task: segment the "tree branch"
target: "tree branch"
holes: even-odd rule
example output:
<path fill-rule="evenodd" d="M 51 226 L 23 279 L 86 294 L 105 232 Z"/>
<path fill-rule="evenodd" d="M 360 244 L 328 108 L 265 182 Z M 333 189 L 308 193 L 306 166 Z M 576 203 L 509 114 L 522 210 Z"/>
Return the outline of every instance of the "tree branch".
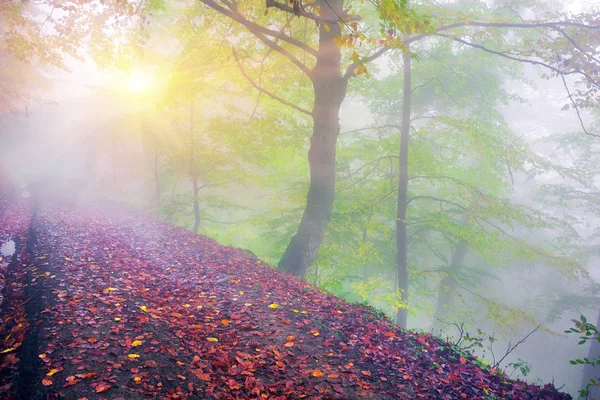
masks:
<path fill-rule="evenodd" d="M 388 156 L 383 156 L 377 159 L 369 161 L 360 167 L 355 171 L 349 174 L 344 177 L 340 178 L 340 181 L 351 177 L 357 174 L 364 168 L 374 163 L 377 164 L 372 168 L 363 176 L 358 180 L 345 187 L 338 190 L 335 192 L 340 192 L 349 189 L 362 181 L 368 177 L 374 170 L 378 168 L 382 160 L 390 158 L 399 158 L 395 155 L 386 155 Z"/>
<path fill-rule="evenodd" d="M 498 51 L 490 49 L 482 45 L 470 42 L 460 38 L 444 34 L 435 34 L 438 36 L 445 37 L 468 46 L 479 49 L 492 54 L 506 58 L 511 60 L 530 64 L 544 67 L 562 76 L 577 74 L 584 76 L 590 83 L 600 89 L 600 84 L 587 74 L 584 72 L 579 70 L 563 71 L 547 63 L 540 61 L 517 57 Z"/>
<path fill-rule="evenodd" d="M 560 75 L 565 89 L 567 93 L 569 99 L 576 112 L 580 125 L 585 134 L 591 136 L 595 137 L 600 138 L 600 135 L 589 132 L 586 128 L 583 122 L 583 120 L 581 116 L 579 108 L 576 103 L 572 96 L 571 92 L 567 84 L 565 77 L 562 75 Z"/>
<path fill-rule="evenodd" d="M 338 22 L 338 20 L 330 20 L 306 11 L 301 8 L 299 12 L 292 7 L 286 4 L 278 2 L 274 0 L 266 0 L 266 7 L 268 8 L 273 7 L 285 12 L 293 14 L 297 16 L 301 16 L 312 20 L 320 24 L 334 24 Z"/>
<path fill-rule="evenodd" d="M 347 68 L 343 78 L 347 80 L 354 76 L 355 76 L 355 72 L 359 65 L 368 63 L 373 61 L 392 49 L 391 47 L 385 46 L 373 54 L 364 58 L 361 62 L 357 62 L 350 64 Z"/>
<path fill-rule="evenodd" d="M 280 97 L 256 84 L 245 71 L 239 59 L 236 51 L 232 48 L 233 55 L 240 70 L 242 74 L 249 83 L 255 88 L 261 92 L 264 93 L 275 100 L 298 111 L 308 115 L 312 117 L 312 113 L 311 112 L 300 107 Z"/>
<path fill-rule="evenodd" d="M 368 127 L 360 128 L 340 133 L 340 135 L 344 135 L 362 131 L 374 129 L 380 131 L 378 130 L 387 129 L 400 129 L 400 125 L 391 124 L 387 124 L 385 125 Z"/>
<path fill-rule="evenodd" d="M 248 20 L 237 11 L 233 5 L 230 5 L 231 9 L 227 9 L 219 4 L 214 0 L 200 0 L 207 6 L 237 22 L 246 27 L 249 31 L 266 44 L 289 58 L 297 65 L 308 74 L 308 68 L 284 49 L 274 43 L 265 36 L 273 37 L 282 40 L 299 48 L 316 57 L 317 57 L 317 50 L 309 46 L 305 43 L 291 37 L 281 32 L 275 30 L 269 29 Z"/>
<path fill-rule="evenodd" d="M 413 177 L 409 177 L 409 181 L 415 179 L 442 179 L 449 180 L 460 185 L 465 187 L 483 196 L 486 194 L 475 187 L 456 178 L 455 178 L 448 176 L 411 176 Z"/>
<path fill-rule="evenodd" d="M 449 204 L 469 212 L 469 209 L 457 203 L 455 203 L 451 201 L 439 198 L 432 196 L 415 196 L 407 201 L 406 205 L 408 206 L 412 201 L 419 199 L 426 199 L 435 201 L 439 201 L 440 203 L 444 203 Z"/>

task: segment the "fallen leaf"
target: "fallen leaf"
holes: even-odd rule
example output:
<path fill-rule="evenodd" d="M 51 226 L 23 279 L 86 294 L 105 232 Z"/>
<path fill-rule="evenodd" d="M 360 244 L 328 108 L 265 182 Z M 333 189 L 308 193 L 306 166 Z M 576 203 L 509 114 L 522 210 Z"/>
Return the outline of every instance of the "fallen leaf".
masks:
<path fill-rule="evenodd" d="M 130 354 L 128 354 L 127 357 L 131 359 L 136 359 L 140 357 L 140 355 L 132 353 Z"/>
<path fill-rule="evenodd" d="M 50 377 L 52 376 L 61 371 L 62 371 L 63 368 L 56 368 L 52 369 L 45 375 Z"/>
<path fill-rule="evenodd" d="M 312 376 L 316 377 L 320 377 L 323 376 L 323 372 L 319 370 L 316 370 L 312 372 Z"/>
<path fill-rule="evenodd" d="M 272 309 L 274 309 L 278 308 L 279 305 L 277 303 L 273 303 L 268 306 L 268 307 Z"/>
<path fill-rule="evenodd" d="M 105 383 L 101 383 L 96 386 L 95 391 L 97 393 L 101 393 L 106 391 L 111 388 L 111 385 Z"/>
<path fill-rule="evenodd" d="M 43 379 L 42 380 L 42 384 L 45 386 L 49 386 L 53 384 L 53 381 L 51 379 L 45 378 Z"/>

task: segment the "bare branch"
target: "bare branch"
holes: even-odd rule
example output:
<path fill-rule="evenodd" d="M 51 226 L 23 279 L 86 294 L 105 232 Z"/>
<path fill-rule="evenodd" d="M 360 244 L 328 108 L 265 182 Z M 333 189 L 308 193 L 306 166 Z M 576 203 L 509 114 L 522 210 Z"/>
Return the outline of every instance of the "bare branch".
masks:
<path fill-rule="evenodd" d="M 468 46 L 479 49 L 492 54 L 516 61 L 539 66 L 549 69 L 559 75 L 564 76 L 578 74 L 583 76 L 593 85 L 600 89 L 600 84 L 587 74 L 584 72 L 579 70 L 563 71 L 547 63 L 540 61 L 517 57 L 498 51 L 490 49 L 482 45 L 470 42 L 460 38 L 444 34 L 437 34 L 437 36 L 445 37 Z"/>
<path fill-rule="evenodd" d="M 409 181 L 415 179 L 440 179 L 449 180 L 460 185 L 465 187 L 483 196 L 486 194 L 473 186 L 458 179 L 450 176 L 411 176 L 413 177 L 409 177 Z"/>
<path fill-rule="evenodd" d="M 541 326 L 542 325 L 539 325 L 535 328 L 528 334 L 522 339 L 517 342 L 514 346 L 510 347 L 510 344 L 505 354 L 498 362 L 494 364 L 493 368 L 498 368 L 504 359 L 509 355 L 521 344 L 527 340 L 529 336 L 530 336 L 538 330 Z"/>
<path fill-rule="evenodd" d="M 340 133 L 340 135 L 344 135 L 358 132 L 368 130 L 379 130 L 377 131 L 384 129 L 400 129 L 400 125 L 390 124 L 385 124 L 387 125 L 375 126 L 360 128 Z"/>
<path fill-rule="evenodd" d="M 570 101 L 576 112 L 580 125 L 582 129 L 585 133 L 587 135 L 595 137 L 600 138 L 600 135 L 589 132 L 586 128 L 583 122 L 583 120 L 581 116 L 579 108 L 576 103 L 572 96 L 571 92 L 567 84 L 565 77 L 561 74 L 561 78 L 565 89 L 568 95 Z"/>
<path fill-rule="evenodd" d="M 440 203 L 444 203 L 449 204 L 469 212 L 469 209 L 457 203 L 447 200 L 439 198 L 432 196 L 415 196 L 407 201 L 406 205 L 408 206 L 412 201 L 419 199 L 424 199 L 428 200 L 439 201 Z"/>
<path fill-rule="evenodd" d="M 436 28 L 435 33 L 436 34 L 456 28 L 463 27 L 481 27 L 504 28 L 526 29 L 537 28 L 546 28 L 555 29 L 567 26 L 577 27 L 584 29 L 600 30 L 600 25 L 590 25 L 577 23 L 569 21 L 560 21 L 540 23 L 535 22 L 527 23 L 513 23 L 491 22 L 472 21 L 470 22 L 464 22 L 454 23 Z M 432 36 L 429 34 L 423 34 L 419 35 L 415 35 L 403 41 L 407 44 L 418 41 L 424 38 Z"/>
<path fill-rule="evenodd" d="M 242 74 L 251 85 L 258 90 L 263 93 L 285 105 L 305 114 L 312 116 L 311 112 L 300 107 L 286 100 L 263 88 L 254 82 L 246 72 L 243 67 L 239 59 L 236 51 L 232 48 L 233 55 L 240 70 Z"/>
<path fill-rule="evenodd" d="M 345 187 L 338 190 L 335 192 L 340 192 L 351 188 L 359 183 L 368 177 L 372 172 L 378 168 L 382 160 L 390 158 L 399 158 L 395 155 L 386 155 L 388 156 L 383 156 L 377 159 L 369 161 L 360 167 L 355 171 L 340 179 L 341 180 L 347 179 L 359 173 L 363 169 L 369 165 L 375 163 L 376 165 L 372 168 L 364 175 L 358 180 Z"/>

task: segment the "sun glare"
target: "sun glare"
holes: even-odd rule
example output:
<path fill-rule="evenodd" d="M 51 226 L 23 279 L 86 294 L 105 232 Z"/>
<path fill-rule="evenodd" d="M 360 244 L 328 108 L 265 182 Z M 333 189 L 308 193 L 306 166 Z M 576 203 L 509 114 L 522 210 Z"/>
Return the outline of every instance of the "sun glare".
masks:
<path fill-rule="evenodd" d="M 148 73 L 144 71 L 132 70 L 129 74 L 127 85 L 128 90 L 132 93 L 139 94 L 149 91 L 153 85 L 153 81 L 152 76 Z"/>

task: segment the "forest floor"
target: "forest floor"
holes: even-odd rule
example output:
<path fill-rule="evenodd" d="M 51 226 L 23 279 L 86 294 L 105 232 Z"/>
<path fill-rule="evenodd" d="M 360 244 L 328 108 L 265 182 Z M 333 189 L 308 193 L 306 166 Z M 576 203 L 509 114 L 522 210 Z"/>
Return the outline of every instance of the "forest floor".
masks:
<path fill-rule="evenodd" d="M 549 385 L 543 388 L 505 378 L 500 373 L 481 368 L 474 358 L 429 335 L 403 331 L 366 306 L 350 304 L 303 281 L 278 272 L 243 250 L 219 245 L 215 241 L 166 224 L 117 205 L 42 197 L 25 199 L 5 191 L 0 194 L 0 244 L 10 239 L 16 242 L 16 253 L 1 260 L 3 302 L 0 309 L 0 398 L 39 399 L 139 399 L 143 398 L 306 399 L 571 399 Z"/>

